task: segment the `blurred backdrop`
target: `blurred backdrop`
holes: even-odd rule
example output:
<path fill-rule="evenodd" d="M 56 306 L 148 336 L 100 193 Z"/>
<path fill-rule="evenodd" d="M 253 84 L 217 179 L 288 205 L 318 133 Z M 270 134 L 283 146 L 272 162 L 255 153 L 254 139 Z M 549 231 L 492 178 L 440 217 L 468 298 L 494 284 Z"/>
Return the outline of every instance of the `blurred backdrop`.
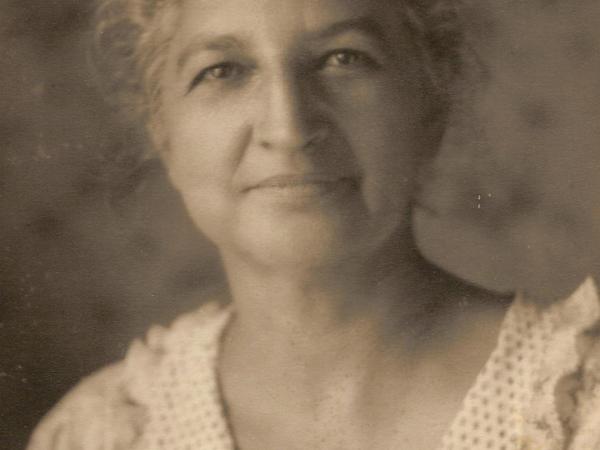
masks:
<path fill-rule="evenodd" d="M 86 61 L 91 0 L 4 0 L 0 6 L 0 302 L 0 448 L 21 449 L 32 427 L 55 400 L 83 375 L 123 355 L 128 342 L 152 323 L 166 323 L 221 288 L 222 280 L 213 248 L 194 230 L 158 164 L 149 163 L 129 177 L 134 165 L 128 156 L 145 145 L 144 137 L 115 118 L 95 87 L 95 77 Z M 600 206 L 600 4 L 595 0 L 473 0 L 465 16 L 484 76 L 467 78 L 442 151 L 424 179 L 421 203 L 415 214 L 415 229 L 424 254 L 448 270 L 484 287 L 505 292 L 520 289 L 544 301 L 568 294 L 587 274 L 600 275 Z"/>

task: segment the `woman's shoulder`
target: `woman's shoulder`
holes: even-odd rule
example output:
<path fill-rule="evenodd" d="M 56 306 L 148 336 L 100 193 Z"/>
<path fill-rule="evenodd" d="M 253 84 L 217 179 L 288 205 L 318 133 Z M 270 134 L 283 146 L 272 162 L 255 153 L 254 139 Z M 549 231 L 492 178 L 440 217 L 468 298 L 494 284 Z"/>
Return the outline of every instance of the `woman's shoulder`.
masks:
<path fill-rule="evenodd" d="M 148 418 L 148 409 L 152 402 L 152 379 L 168 364 L 177 364 L 177 358 L 186 359 L 186 352 L 210 353 L 229 314 L 229 310 L 215 302 L 203 306 L 194 312 L 185 314 L 176 319 L 170 327 L 154 326 L 148 331 L 145 340 L 134 340 L 123 360 L 106 367 L 84 378 L 43 418 L 31 437 L 28 450 L 94 450 L 142 448 L 141 437 Z"/>
<path fill-rule="evenodd" d="M 143 419 L 144 411 L 135 401 L 129 401 L 127 393 L 123 389 L 124 364 L 121 362 L 105 368 L 85 378 L 62 399 L 44 418 L 36 428 L 29 443 L 28 450 L 69 450 L 73 449 L 92 450 L 119 448 L 129 448 L 136 436 L 136 427 Z M 111 445 L 107 445 L 109 440 L 113 441 Z M 110 436 L 106 433 L 110 429 Z"/>
<path fill-rule="evenodd" d="M 516 356 L 513 366 L 520 368 L 516 372 L 517 376 L 527 375 L 529 406 L 527 414 L 527 425 L 532 442 L 551 442 L 559 438 L 570 442 L 569 449 L 600 449 L 600 348 L 600 300 L 595 281 L 589 276 L 571 295 L 548 304 L 528 300 L 525 294 L 519 293 L 505 323 L 503 350 Z M 530 448 L 550 448 L 550 444 L 541 444 Z"/>

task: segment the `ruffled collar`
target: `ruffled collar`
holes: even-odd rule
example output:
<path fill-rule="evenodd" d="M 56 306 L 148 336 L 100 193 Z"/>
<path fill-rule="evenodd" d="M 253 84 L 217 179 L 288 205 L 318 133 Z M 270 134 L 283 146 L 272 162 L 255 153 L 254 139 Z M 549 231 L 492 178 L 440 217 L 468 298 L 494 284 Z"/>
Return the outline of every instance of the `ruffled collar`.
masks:
<path fill-rule="evenodd" d="M 463 406 L 444 438 L 441 450 L 460 449 L 523 450 L 587 450 L 600 448 L 600 430 L 598 413 L 589 414 L 593 411 L 600 411 L 600 398 L 595 380 L 598 376 L 600 351 L 593 352 L 592 345 L 596 339 L 592 337 L 587 349 L 583 349 L 581 343 L 598 324 L 600 311 L 596 287 L 592 279 L 588 278 L 570 297 L 546 307 L 535 305 L 521 295 L 517 296 L 506 315 L 500 330 L 497 345 L 466 397 Z"/>
<path fill-rule="evenodd" d="M 594 281 L 589 277 L 569 298 L 546 307 L 539 307 L 518 294 L 503 320 L 497 345 L 463 401 L 463 405 L 445 435 L 439 450 L 464 449 L 517 450 L 588 450 L 600 447 L 600 340 L 595 333 L 600 317 L 600 306 Z M 149 333 L 146 343 L 137 342 L 131 349 L 126 360 L 127 384 L 134 399 L 145 407 L 147 414 L 146 426 L 136 448 L 147 450 L 182 448 L 222 450 L 234 450 L 234 441 L 229 428 L 219 387 L 217 369 L 221 337 L 232 315 L 231 307 L 219 308 L 208 305 L 196 312 L 182 317 L 169 329 L 155 328 Z"/>

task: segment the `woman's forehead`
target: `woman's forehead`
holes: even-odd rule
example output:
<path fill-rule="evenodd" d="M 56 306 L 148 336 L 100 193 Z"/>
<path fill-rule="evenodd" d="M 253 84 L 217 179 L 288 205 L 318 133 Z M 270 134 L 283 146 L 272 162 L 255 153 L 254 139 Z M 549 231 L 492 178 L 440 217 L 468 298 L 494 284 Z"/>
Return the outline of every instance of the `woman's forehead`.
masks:
<path fill-rule="evenodd" d="M 379 21 L 383 25 L 391 19 L 398 19 L 397 14 L 390 14 L 397 11 L 400 0 L 183 0 L 182 26 L 193 30 L 217 32 L 228 28 L 233 29 L 247 25 L 256 30 L 264 29 L 276 23 L 298 27 L 302 25 L 308 33 L 317 32 L 333 23 L 344 21 L 350 21 L 360 18 L 368 18 L 373 22 Z"/>
<path fill-rule="evenodd" d="M 178 44 L 191 47 L 190 51 L 207 50 L 223 50 L 225 46 L 250 47 L 258 42 L 275 41 L 279 47 L 298 44 L 298 41 L 316 41 L 321 38 L 333 37 L 344 32 L 357 32 L 382 42 L 394 42 L 402 32 L 398 11 L 399 0 L 185 0 L 176 37 Z M 179 60 L 185 59 L 186 50 Z"/>

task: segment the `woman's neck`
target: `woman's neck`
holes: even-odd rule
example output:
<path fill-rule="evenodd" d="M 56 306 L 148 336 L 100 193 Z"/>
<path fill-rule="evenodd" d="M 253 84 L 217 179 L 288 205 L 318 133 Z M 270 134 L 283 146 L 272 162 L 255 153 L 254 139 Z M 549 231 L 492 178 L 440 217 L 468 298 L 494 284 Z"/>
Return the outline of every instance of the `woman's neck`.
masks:
<path fill-rule="evenodd" d="M 433 310 L 444 304 L 442 291 L 448 288 L 447 277 L 424 261 L 408 238 L 403 245 L 388 246 L 367 259 L 363 258 L 359 262 L 345 261 L 334 266 L 302 271 L 270 270 L 258 269 L 240 260 L 224 259 L 236 312 L 235 326 L 237 335 L 240 340 L 265 349 L 273 357 L 278 354 L 304 359 L 307 366 L 313 365 L 323 367 L 322 362 L 327 361 L 329 367 L 344 354 L 349 358 L 361 358 L 392 349 L 396 352 L 401 348 L 414 353 L 416 339 L 422 336 L 431 323 Z M 351 347 L 353 352 L 340 352 Z"/>
<path fill-rule="evenodd" d="M 220 368 L 223 390 L 234 428 L 244 443 L 259 435 L 272 437 L 274 426 L 280 438 L 313 430 L 316 436 L 326 436 L 330 431 L 316 429 L 322 424 L 331 423 L 334 410 L 336 423 L 348 433 L 352 430 L 369 429 L 372 436 L 396 431 L 400 403 L 416 400 L 414 393 L 429 396 L 432 402 L 443 401 L 452 406 L 458 404 L 483 362 L 481 357 L 465 358 L 464 367 L 473 366 L 473 370 L 461 369 L 460 374 L 448 373 L 446 357 L 458 341 L 473 340 L 481 342 L 485 353 L 494 343 L 499 314 L 484 312 L 485 296 L 426 263 L 411 244 L 389 250 L 357 265 L 350 263 L 308 274 L 255 271 L 245 265 L 227 265 L 236 314 L 225 335 Z M 468 325 L 492 316 L 490 332 L 476 333 Z M 451 299 L 477 299 L 472 303 L 469 314 L 461 316 L 466 301 L 456 302 Z M 360 436 L 348 435 L 359 443 L 353 448 L 374 448 L 359 440 Z M 411 419 L 406 417 L 406 427 L 411 428 Z M 436 418 L 441 424 L 448 418 Z M 317 448 L 311 444 L 299 448 Z"/>

